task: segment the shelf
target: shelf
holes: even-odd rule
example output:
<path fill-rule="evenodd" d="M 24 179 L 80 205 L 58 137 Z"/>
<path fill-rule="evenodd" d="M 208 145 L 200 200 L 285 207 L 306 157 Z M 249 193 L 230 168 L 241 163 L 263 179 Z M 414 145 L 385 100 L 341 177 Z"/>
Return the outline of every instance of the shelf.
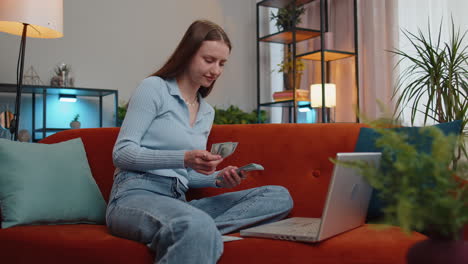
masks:
<path fill-rule="evenodd" d="M 350 52 L 338 51 L 330 50 L 326 50 L 324 51 L 325 57 L 325 61 L 332 61 L 346 58 L 355 56 L 355 53 Z M 321 52 L 322 51 L 318 50 L 316 51 L 310 52 L 297 55 L 296 57 L 299 59 L 303 59 L 319 61 L 321 60 Z"/>
<path fill-rule="evenodd" d="M 261 0 L 256 2 L 257 62 L 257 110 L 268 108 L 283 108 L 288 111 L 283 111 L 278 117 L 283 121 L 295 123 L 300 122 L 318 122 L 320 118 L 322 123 L 330 120 L 324 112 L 325 106 L 321 107 L 322 111 L 317 110 L 317 119 L 311 118 L 310 113 L 304 114 L 303 108 L 311 108 L 310 95 L 293 96 L 287 93 L 274 92 L 271 96 L 266 97 L 262 96 L 268 94 L 264 89 L 281 86 L 282 81 L 264 75 L 273 67 L 268 63 L 263 63 L 267 60 L 274 61 L 290 56 L 288 52 L 293 53 L 293 58 L 314 61 L 306 70 L 310 71 L 319 71 L 323 74 L 320 78 L 316 73 L 309 76 L 312 83 L 318 83 L 319 77 L 322 84 L 328 81 L 339 83 L 340 86 L 348 85 L 352 80 L 353 76 L 343 76 L 346 81 L 341 81 L 341 76 L 335 73 L 334 69 L 339 66 L 333 63 L 324 63 L 343 59 L 347 62 L 356 62 L 354 63 L 345 63 L 347 68 L 353 67 L 355 76 L 354 78 L 355 84 L 352 88 L 356 90 L 356 94 L 359 95 L 359 91 L 358 45 L 357 39 L 358 23 L 356 9 L 358 11 L 357 0 L 347 0 L 353 4 L 353 8 L 346 5 L 348 12 L 347 16 L 352 14 L 353 22 L 342 30 L 348 32 L 354 25 L 354 48 L 341 48 L 334 49 L 325 45 L 317 46 L 324 42 L 324 33 L 337 31 L 341 28 L 335 20 L 330 24 L 330 17 L 346 15 L 340 10 L 333 14 L 333 9 L 343 6 L 337 3 L 324 0 Z M 318 19 L 279 32 L 266 31 L 266 25 L 271 25 L 272 15 L 268 14 L 270 10 L 284 8 L 290 6 L 305 7 Z M 278 53 L 268 52 L 263 52 L 263 49 L 277 49 Z M 351 98 L 345 100 L 354 101 L 359 106 L 359 96 L 355 99 Z M 350 46 L 340 45 L 346 41 L 340 39 L 340 43 L 332 43 L 344 47 Z M 297 71 L 298 64 L 292 63 L 293 71 Z M 280 54 L 280 48 L 284 48 L 286 54 Z M 265 45 L 265 43 L 272 44 L 280 44 L 284 46 Z M 351 45 L 351 38 L 345 42 Z M 328 96 L 324 94 L 322 99 Z M 342 104 L 347 107 L 347 103 Z M 267 84 L 263 84 L 265 80 Z"/>
<path fill-rule="evenodd" d="M 34 129 L 33 138 L 32 142 L 38 142 L 43 139 L 43 138 L 47 136 L 46 133 L 54 133 L 71 129 L 71 128 L 41 128 L 37 129 Z M 38 138 L 36 137 L 36 133 L 42 133 L 43 135 L 43 137 L 42 138 Z"/>
<path fill-rule="evenodd" d="M 46 129 L 42 128 L 38 128 L 40 129 L 35 129 L 34 132 L 58 132 L 71 129 L 72 128 L 44 128 Z"/>
<path fill-rule="evenodd" d="M 70 129 L 72 128 L 47 128 L 47 97 L 51 95 L 57 95 L 61 94 L 74 95 L 78 97 L 93 97 L 98 99 L 99 115 L 99 127 L 103 127 L 103 98 L 109 95 L 114 98 L 113 102 L 114 106 L 115 126 L 118 126 L 117 116 L 118 108 L 118 90 L 85 88 L 75 87 L 59 87 L 40 85 L 23 85 L 21 90 L 23 95 L 27 94 L 31 94 L 32 101 L 31 104 L 32 112 L 31 110 L 32 134 L 32 141 L 36 142 L 41 139 L 36 137 L 36 133 L 42 133 L 42 138 L 46 138 L 46 133 L 54 133 Z M 36 129 L 36 102 L 38 96 L 42 102 L 42 128 Z M 17 85 L 13 84 L 0 83 L 0 93 L 16 93 Z M 57 115 L 61 113 L 53 113 Z"/>
<path fill-rule="evenodd" d="M 22 93 L 39 93 L 37 94 L 43 93 L 44 89 L 46 89 L 46 94 L 50 95 L 53 94 L 68 94 L 80 96 L 105 96 L 115 94 L 117 90 L 97 89 L 86 88 L 70 87 L 59 87 L 36 85 L 22 85 Z M 16 84 L 8 84 L 0 83 L 0 92 L 16 93 Z"/>
<path fill-rule="evenodd" d="M 294 100 L 286 100 L 282 101 L 268 102 L 259 104 L 259 106 L 264 107 L 294 107 Z M 300 100 L 302 101 L 297 101 L 298 103 L 301 102 L 310 102 L 308 101 Z"/>
<path fill-rule="evenodd" d="M 289 44 L 293 42 L 293 34 L 292 30 L 287 30 L 289 31 L 283 31 L 265 36 L 260 38 L 259 41 L 266 42 L 280 43 L 285 44 Z M 320 32 L 319 30 L 315 30 L 302 28 L 296 28 L 296 42 L 298 42 L 320 36 Z"/>
<path fill-rule="evenodd" d="M 268 7 L 281 8 L 285 7 L 289 4 L 293 2 L 295 0 L 265 0 L 260 2 L 259 1 L 258 5 Z M 298 6 L 303 5 L 314 1 L 316 0 L 296 0 L 296 5 Z"/>

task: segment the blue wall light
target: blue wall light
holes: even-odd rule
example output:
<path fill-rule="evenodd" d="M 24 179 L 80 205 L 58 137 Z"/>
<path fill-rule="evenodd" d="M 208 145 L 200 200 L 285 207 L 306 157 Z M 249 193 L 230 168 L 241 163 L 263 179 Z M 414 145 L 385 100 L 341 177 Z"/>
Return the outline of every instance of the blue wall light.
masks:
<path fill-rule="evenodd" d="M 307 112 L 311 111 L 311 108 L 308 106 L 300 106 L 298 110 L 300 112 Z"/>
<path fill-rule="evenodd" d="M 306 101 L 299 101 L 298 104 L 298 111 L 301 112 L 309 112 L 311 110 L 310 105 L 310 103 Z"/>
<path fill-rule="evenodd" d="M 316 123 L 316 111 L 315 109 L 310 107 L 311 106 L 309 101 L 299 101 L 298 104 L 298 111 L 297 123 Z"/>
<path fill-rule="evenodd" d="M 60 94 L 59 97 L 59 101 L 64 102 L 76 102 L 77 100 L 77 99 L 76 95 Z"/>

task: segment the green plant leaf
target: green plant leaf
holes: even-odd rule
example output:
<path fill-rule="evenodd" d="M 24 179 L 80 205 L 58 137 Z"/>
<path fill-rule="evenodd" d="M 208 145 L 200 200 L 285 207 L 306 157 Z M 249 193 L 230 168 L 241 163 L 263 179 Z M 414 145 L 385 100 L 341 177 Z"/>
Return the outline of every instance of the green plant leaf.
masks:
<path fill-rule="evenodd" d="M 384 224 L 400 226 L 405 232 L 420 231 L 438 234 L 449 238 L 456 239 L 465 225 L 468 224 L 468 184 L 463 184 L 459 179 L 468 180 L 468 160 L 460 160 L 457 167 L 451 166 L 454 155 L 453 150 L 460 144 L 459 137 L 452 135 L 446 136 L 436 127 L 419 128 L 420 137 L 431 137 L 431 153 L 417 151 L 417 146 L 409 143 L 407 134 L 391 129 L 383 129 L 378 127 L 385 127 L 399 122 L 384 119 L 383 124 L 376 120 L 372 126 L 380 135 L 375 144 L 382 149 L 381 167 L 374 167 L 370 164 L 355 162 L 339 162 L 344 165 L 359 169 L 371 186 L 378 190 L 379 196 L 385 205 L 383 211 L 385 216 Z"/>
<path fill-rule="evenodd" d="M 409 64 L 402 69 L 392 97 L 396 100 L 395 118 L 400 118 L 403 113 L 404 109 L 410 108 L 410 121 L 413 126 L 418 115 L 422 114 L 424 125 L 430 120 L 439 123 L 462 120 L 462 130 L 466 130 L 468 107 L 468 47 L 465 40 L 468 31 L 461 32 L 455 25 L 452 17 L 450 35 L 448 42 L 442 42 L 443 22 L 439 24 L 438 31 L 435 39 L 433 39 L 429 23 L 427 37 L 419 28 L 415 34 L 406 30 L 402 30 L 403 35 L 410 43 L 414 51 L 414 55 L 399 49 L 390 52 L 399 57 L 396 67 L 401 67 L 405 61 Z M 459 158 L 463 155 L 467 157 L 465 142 L 459 146 Z M 462 134 L 467 138 L 467 132 Z"/>
<path fill-rule="evenodd" d="M 214 106 L 215 113 L 214 124 L 250 124 L 257 123 L 257 111 L 255 110 L 251 112 L 245 112 L 238 107 L 231 104 L 227 109 L 220 109 Z M 266 122 L 267 118 L 266 111 L 262 110 L 260 113 L 260 120 L 259 118 L 260 123 Z"/>

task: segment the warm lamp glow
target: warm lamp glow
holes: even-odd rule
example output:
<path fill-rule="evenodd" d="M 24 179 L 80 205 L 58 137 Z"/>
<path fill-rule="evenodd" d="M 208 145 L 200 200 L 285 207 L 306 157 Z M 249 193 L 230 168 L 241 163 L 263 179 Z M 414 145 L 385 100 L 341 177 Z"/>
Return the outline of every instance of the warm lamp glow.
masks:
<path fill-rule="evenodd" d="M 13 140 L 18 140 L 18 130 L 20 122 L 20 110 L 23 76 L 26 41 L 27 37 L 40 38 L 59 38 L 63 36 L 63 0 L 0 0 L 0 31 L 15 35 L 21 36 L 20 49 L 17 62 L 17 84 L 15 104 L 14 125 L 9 129 L 13 131 Z"/>
<path fill-rule="evenodd" d="M 311 107 L 322 107 L 322 84 L 313 84 L 310 88 L 310 97 Z M 336 105 L 336 84 L 326 83 L 325 86 L 325 106 L 328 107 L 335 107 Z"/>
<path fill-rule="evenodd" d="M 63 0 L 0 0 L 0 31 L 21 36 L 23 31 L 23 23 L 29 24 L 26 36 L 36 38 L 59 38 L 63 36 Z"/>

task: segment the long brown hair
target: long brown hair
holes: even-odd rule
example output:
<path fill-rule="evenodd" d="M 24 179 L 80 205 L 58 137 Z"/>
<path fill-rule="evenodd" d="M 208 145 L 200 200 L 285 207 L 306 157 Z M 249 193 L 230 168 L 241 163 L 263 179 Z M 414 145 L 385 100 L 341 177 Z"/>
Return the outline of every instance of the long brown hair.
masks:
<path fill-rule="evenodd" d="M 203 41 L 222 41 L 229 47 L 229 51 L 231 51 L 231 43 L 225 31 L 218 25 L 212 22 L 205 20 L 197 20 L 191 24 L 185 33 L 181 41 L 173 53 L 164 65 L 159 70 L 149 76 L 158 76 L 164 79 L 175 78 L 181 75 L 185 71 L 193 57 L 201 46 Z M 208 87 L 201 86 L 198 91 L 202 97 L 208 96 L 213 88 L 215 81 Z"/>

